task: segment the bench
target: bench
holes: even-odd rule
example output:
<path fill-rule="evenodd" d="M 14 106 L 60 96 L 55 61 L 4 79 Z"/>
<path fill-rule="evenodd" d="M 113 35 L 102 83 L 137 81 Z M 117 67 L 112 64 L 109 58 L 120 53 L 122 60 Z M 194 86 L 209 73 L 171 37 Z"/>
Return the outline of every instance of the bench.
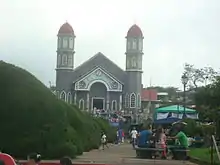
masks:
<path fill-rule="evenodd" d="M 175 153 L 175 155 L 173 155 L 175 160 L 187 160 L 188 156 L 188 154 L 187 153 L 191 150 L 185 149 L 175 149 L 173 150 Z"/>
<path fill-rule="evenodd" d="M 152 157 L 156 155 L 156 152 L 162 152 L 165 150 L 161 148 L 141 148 L 137 147 L 135 148 L 136 152 L 136 157 L 139 158 L 152 159 Z"/>

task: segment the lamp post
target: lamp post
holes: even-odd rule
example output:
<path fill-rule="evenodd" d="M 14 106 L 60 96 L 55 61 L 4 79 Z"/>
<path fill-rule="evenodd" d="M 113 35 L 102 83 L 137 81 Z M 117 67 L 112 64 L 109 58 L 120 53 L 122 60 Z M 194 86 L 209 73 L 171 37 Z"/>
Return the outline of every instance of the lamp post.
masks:
<path fill-rule="evenodd" d="M 177 105 L 178 103 L 177 107 L 178 113 L 178 119 L 179 117 L 179 110 L 180 102 L 180 98 L 179 93 L 182 91 L 178 90 L 176 91 L 177 95 Z"/>
<path fill-rule="evenodd" d="M 183 104 L 184 108 L 183 118 L 185 118 L 186 114 L 186 86 L 188 82 L 188 78 L 186 74 L 187 73 L 184 73 L 181 78 L 182 82 L 184 88 L 182 89 L 184 90 L 183 93 L 183 102 L 184 106 Z"/>

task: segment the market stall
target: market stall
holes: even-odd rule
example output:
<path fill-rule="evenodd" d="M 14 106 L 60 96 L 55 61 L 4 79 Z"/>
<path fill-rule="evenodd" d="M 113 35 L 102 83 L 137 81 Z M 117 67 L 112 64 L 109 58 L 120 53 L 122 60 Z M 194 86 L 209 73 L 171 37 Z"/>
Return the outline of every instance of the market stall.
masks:
<path fill-rule="evenodd" d="M 172 105 L 170 106 L 162 107 L 158 108 L 155 110 L 154 119 L 154 123 L 163 124 L 172 124 L 172 123 L 182 119 L 184 118 L 197 119 L 198 119 L 198 114 L 196 110 L 188 108 L 185 108 L 185 111 L 184 108 L 184 107 L 180 105 Z"/>

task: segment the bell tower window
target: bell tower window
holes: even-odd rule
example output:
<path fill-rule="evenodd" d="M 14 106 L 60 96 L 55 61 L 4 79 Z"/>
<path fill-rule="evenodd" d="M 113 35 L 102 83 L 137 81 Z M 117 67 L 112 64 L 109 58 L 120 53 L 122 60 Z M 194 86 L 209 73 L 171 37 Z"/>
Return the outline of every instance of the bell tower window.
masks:
<path fill-rule="evenodd" d="M 73 38 L 71 36 L 69 39 L 69 48 L 72 49 L 73 49 Z"/>
<path fill-rule="evenodd" d="M 67 48 L 68 44 L 68 40 L 65 36 L 63 39 L 63 48 Z"/>
<path fill-rule="evenodd" d="M 137 40 L 135 38 L 133 41 L 133 47 L 131 48 L 136 49 L 137 49 Z"/>
<path fill-rule="evenodd" d="M 132 67 L 136 67 L 137 66 L 137 62 L 135 57 L 134 56 L 131 60 Z"/>
<path fill-rule="evenodd" d="M 139 39 L 139 49 L 141 52 L 143 48 L 142 39 Z"/>
<path fill-rule="evenodd" d="M 68 59 L 66 54 L 63 54 L 62 57 L 62 65 L 67 65 L 68 61 Z"/>
<path fill-rule="evenodd" d="M 72 66 L 72 60 L 73 62 L 72 58 L 72 55 L 69 55 L 68 58 L 68 66 Z"/>

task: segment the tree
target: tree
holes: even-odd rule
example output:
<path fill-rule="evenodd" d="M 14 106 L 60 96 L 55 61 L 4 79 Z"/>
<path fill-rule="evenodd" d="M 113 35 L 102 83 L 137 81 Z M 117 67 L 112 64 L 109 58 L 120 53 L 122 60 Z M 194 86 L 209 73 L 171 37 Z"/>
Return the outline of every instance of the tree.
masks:
<path fill-rule="evenodd" d="M 197 108 L 199 111 L 199 118 L 203 121 L 211 121 L 215 123 L 217 127 L 217 132 L 220 133 L 220 101 L 219 103 L 220 97 L 220 78 L 218 75 L 212 83 L 204 87 L 199 87 L 196 91 L 195 96 L 195 100 Z"/>
<path fill-rule="evenodd" d="M 187 63 L 186 63 L 184 67 L 184 74 L 185 72 L 188 79 L 188 87 L 191 88 L 197 89 L 199 85 L 200 84 L 204 84 L 204 82 L 206 86 L 207 81 L 212 82 L 216 79 L 215 78 L 218 74 L 219 73 L 212 68 L 212 67 L 197 68 L 193 67 L 195 66 Z"/>

